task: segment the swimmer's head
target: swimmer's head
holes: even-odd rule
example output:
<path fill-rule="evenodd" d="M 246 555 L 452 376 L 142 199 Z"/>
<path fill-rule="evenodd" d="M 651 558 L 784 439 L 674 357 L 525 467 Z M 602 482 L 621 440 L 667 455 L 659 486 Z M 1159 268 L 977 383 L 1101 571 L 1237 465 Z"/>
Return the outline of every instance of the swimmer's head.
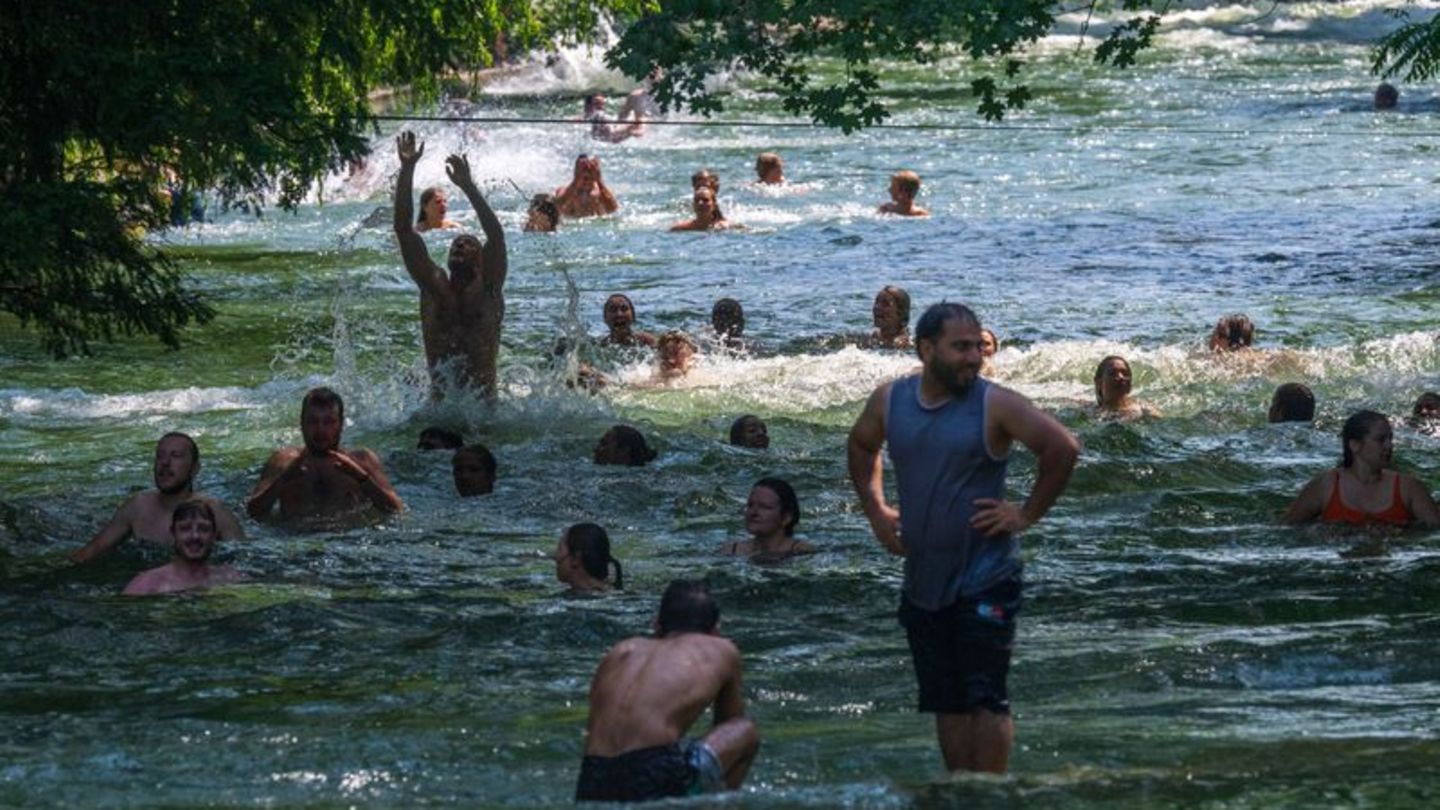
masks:
<path fill-rule="evenodd" d="M 1414 404 L 1412 414 L 1415 419 L 1423 421 L 1429 421 L 1440 420 L 1440 394 L 1432 392 L 1426 392 L 1419 397 Z"/>
<path fill-rule="evenodd" d="M 982 326 L 974 312 L 962 304 L 947 302 L 940 302 L 929 307 L 918 321 L 915 330 L 915 347 L 923 366 L 923 375 L 955 396 L 964 396 L 978 376 L 983 363 L 980 331 Z"/>
<path fill-rule="evenodd" d="M 433 426 L 422 430 L 418 437 L 417 449 L 424 450 L 457 449 L 463 445 L 463 438 L 459 433 Z"/>
<path fill-rule="evenodd" d="M 1374 110 L 1389 110 L 1394 109 L 1398 105 L 1399 91 L 1395 86 L 1388 83 L 1381 83 L 1376 89 L 1374 93 Z"/>
<path fill-rule="evenodd" d="M 421 192 L 416 224 L 432 223 L 432 227 L 441 225 L 448 210 L 448 199 L 443 189 L 438 186 L 431 186 Z"/>
<path fill-rule="evenodd" d="M 764 152 L 757 157 L 755 169 L 760 182 L 766 184 L 778 184 L 784 182 L 783 171 L 783 163 L 781 158 L 778 154 L 771 152 Z"/>
<path fill-rule="evenodd" d="M 982 356 L 988 358 L 994 356 L 998 351 L 1000 344 L 998 338 L 994 332 L 987 328 L 981 328 L 982 343 L 981 350 Z"/>
<path fill-rule="evenodd" d="M 175 555 L 191 562 L 204 562 L 213 554 L 217 539 L 217 526 L 213 507 L 207 499 L 192 497 L 180 502 L 172 512 L 171 531 Z"/>
<path fill-rule="evenodd" d="M 657 354 L 659 361 L 661 375 L 669 377 L 683 375 L 689 371 L 698 350 L 696 342 L 686 332 L 673 330 L 663 334 L 657 341 Z"/>
<path fill-rule="evenodd" d="M 912 202 L 919 192 L 921 185 L 921 178 L 917 173 L 907 170 L 895 172 L 891 179 L 890 194 L 893 202 L 900 204 Z"/>
<path fill-rule="evenodd" d="M 454 238 L 451 244 L 447 260 L 447 266 L 452 278 L 468 278 L 478 274 L 482 267 L 483 259 L 483 249 L 482 244 L 478 238 L 470 234 L 463 234 Z"/>
<path fill-rule="evenodd" d="M 1342 426 L 1342 466 L 1348 468 L 1352 466 L 1357 456 L 1373 449 L 1374 454 L 1371 460 L 1380 469 L 1389 465 L 1391 451 L 1390 446 L 1393 436 L 1387 416 L 1371 410 L 1362 410 L 1349 417 Z"/>
<path fill-rule="evenodd" d="M 730 445 L 758 449 L 767 449 L 770 443 L 767 426 L 758 416 L 748 414 L 738 418 L 732 423 L 729 433 Z"/>
<path fill-rule="evenodd" d="M 633 427 L 621 425 L 617 425 L 608 430 L 601 438 L 594 448 L 593 455 L 594 463 L 600 465 L 643 466 L 657 456 L 656 451 L 648 445 L 642 433 Z"/>
<path fill-rule="evenodd" d="M 707 187 L 695 188 L 692 197 L 692 210 L 697 218 L 718 218 L 715 192 Z"/>
<path fill-rule="evenodd" d="M 875 326 L 882 336 L 901 334 L 908 326 L 911 312 L 911 298 L 905 290 L 897 286 L 890 285 L 883 288 L 877 293 L 872 306 L 872 319 Z"/>
<path fill-rule="evenodd" d="M 1094 385 L 1098 406 L 1116 406 L 1130 393 L 1132 386 L 1132 376 L 1130 366 L 1122 356 L 1112 355 L 1104 358 L 1097 367 L 1094 377 Z"/>
<path fill-rule="evenodd" d="M 470 497 L 491 494 L 497 475 L 497 462 L 490 450 L 481 444 L 471 444 L 456 451 L 452 458 L 452 473 L 457 493 L 462 497 Z"/>
<path fill-rule="evenodd" d="M 756 482 L 753 486 L 745 508 L 745 529 L 753 535 L 768 535 L 779 529 L 788 537 L 793 537 L 801 516 L 797 495 L 790 483 L 778 478 L 765 478 Z"/>
<path fill-rule="evenodd" d="M 743 309 L 740 303 L 735 299 L 726 297 L 717 300 L 712 308 L 712 328 L 718 335 L 732 339 L 738 338 L 742 335 L 745 324 L 745 319 Z"/>
<path fill-rule="evenodd" d="M 557 579 L 567 584 L 574 584 L 575 569 L 583 570 L 589 577 L 604 581 L 611 566 L 615 569 L 614 587 L 623 589 L 623 573 L 620 563 L 611 555 L 611 542 L 604 528 L 595 523 L 576 523 L 564 531 L 556 551 Z"/>
<path fill-rule="evenodd" d="M 578 180 L 594 180 L 599 168 L 599 160 L 587 154 L 583 153 L 577 157 L 574 170 L 574 177 Z"/>
<path fill-rule="evenodd" d="M 609 296 L 606 300 L 603 307 L 603 316 L 605 324 L 612 332 L 628 330 L 633 325 L 635 318 L 635 308 L 630 298 L 623 294 L 617 293 Z"/>
<path fill-rule="evenodd" d="M 556 230 L 560 221 L 560 214 L 558 206 L 553 195 L 542 193 L 534 196 L 530 201 L 524 230 L 534 232 L 552 232 Z"/>
<path fill-rule="evenodd" d="M 1311 389 L 1300 383 L 1291 382 L 1280 385 L 1273 394 L 1268 413 L 1268 423 L 1295 422 L 1313 422 L 1315 407 L 1315 398 Z"/>
<path fill-rule="evenodd" d="M 340 395 L 328 387 L 319 387 L 309 390 L 302 401 L 301 418 L 302 437 L 307 451 L 313 454 L 322 454 L 339 448 L 344 426 L 344 405 Z"/>
<path fill-rule="evenodd" d="M 656 635 L 663 637 L 672 633 L 693 632 L 710 634 L 717 630 L 721 613 L 704 582 L 685 580 L 675 580 L 668 585 L 662 596 L 658 615 L 655 622 Z"/>
<path fill-rule="evenodd" d="M 1233 351 L 1250 347 L 1253 342 L 1255 327 L 1252 321 L 1245 314 L 1232 314 L 1220 318 L 1211 334 L 1210 341 L 1210 350 L 1217 352 Z"/>
<path fill-rule="evenodd" d="M 198 447 L 193 439 L 189 435 L 178 432 L 170 432 L 161 437 L 157 442 L 153 469 L 153 478 L 156 489 L 167 496 L 190 491 L 193 487 L 193 482 L 200 469 L 200 459 Z"/>
<path fill-rule="evenodd" d="M 604 112 L 607 104 L 607 99 L 604 95 L 596 93 L 585 96 L 584 101 L 584 114 L 588 116 L 591 115 Z"/>
<path fill-rule="evenodd" d="M 717 175 L 708 169 L 700 169 L 691 176 L 692 190 L 697 190 L 701 188 L 708 188 L 717 196 L 720 189 L 720 183 Z"/>

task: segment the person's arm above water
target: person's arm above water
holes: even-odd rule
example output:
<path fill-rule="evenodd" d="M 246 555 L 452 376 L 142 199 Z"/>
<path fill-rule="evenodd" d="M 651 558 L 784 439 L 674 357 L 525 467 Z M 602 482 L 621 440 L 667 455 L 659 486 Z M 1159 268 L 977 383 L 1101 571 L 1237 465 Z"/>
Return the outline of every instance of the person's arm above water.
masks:
<path fill-rule="evenodd" d="M 132 535 L 133 516 L 138 496 L 132 496 L 117 509 L 110 519 L 93 537 L 87 544 L 68 555 L 71 561 L 78 564 L 86 563 L 104 554 Z"/>
<path fill-rule="evenodd" d="M 204 499 L 211 505 L 215 518 L 217 537 L 223 540 L 243 540 L 246 536 L 243 528 L 229 508 L 215 498 L 208 497 Z"/>
<path fill-rule="evenodd" d="M 1400 476 L 1402 498 L 1413 519 L 1413 523 L 1428 527 L 1440 526 L 1440 509 L 1424 485 L 1412 476 L 1395 473 Z"/>
<path fill-rule="evenodd" d="M 988 536 L 1021 532 L 1038 522 L 1048 511 L 1065 488 L 1078 457 L 1079 446 L 1073 435 L 1051 416 L 1017 393 L 996 385 L 987 390 L 987 423 L 992 415 L 995 426 L 1006 444 L 1017 440 L 1037 457 L 1037 473 L 1034 486 L 1024 504 L 1016 504 L 1000 499 L 976 499 L 971 525 Z M 991 427 L 987 424 L 987 445 Z"/>
<path fill-rule="evenodd" d="M 365 448 L 345 452 L 334 450 L 329 451 L 329 458 L 336 468 L 349 476 L 359 484 L 360 490 L 370 501 L 374 507 L 386 512 L 395 513 L 403 510 L 405 504 L 390 484 L 377 455 Z"/>
<path fill-rule="evenodd" d="M 465 195 L 476 212 L 487 241 L 483 248 L 483 276 L 486 283 L 499 287 L 503 285 L 508 271 L 508 256 L 504 232 L 500 222 L 475 184 L 468 161 L 463 155 L 453 154 L 446 161 L 447 176 Z"/>
<path fill-rule="evenodd" d="M 1305 486 L 1287 509 L 1282 519 L 1285 524 L 1296 525 L 1311 522 L 1321 517 L 1328 494 L 1329 486 L 1337 472 L 1332 470 L 1313 477 Z"/>
<path fill-rule="evenodd" d="M 717 726 L 725 722 L 745 715 L 742 681 L 742 662 L 738 649 L 727 638 L 718 640 L 724 643 L 721 670 L 723 681 L 714 702 L 713 725 Z"/>
<path fill-rule="evenodd" d="M 851 431 L 847 443 L 847 458 L 849 474 L 868 520 L 877 539 L 892 554 L 904 556 L 906 552 L 899 533 L 900 513 L 886 503 L 883 482 L 883 468 L 880 455 L 885 441 L 887 412 L 891 385 L 887 383 L 878 387 L 871 395 Z"/>
<path fill-rule="evenodd" d="M 253 519 L 263 520 L 268 518 L 278 498 L 282 485 L 297 476 L 300 471 L 301 451 L 297 448 L 284 448 L 274 452 L 268 460 L 254 489 L 246 502 L 246 511 Z"/>
<path fill-rule="evenodd" d="M 443 295 L 446 286 L 443 272 L 430 256 L 423 239 L 416 231 L 413 224 L 413 176 L 415 167 L 424 152 L 424 143 L 417 144 L 414 133 L 405 130 L 397 137 L 397 153 L 401 164 L 397 179 L 394 206 L 394 227 L 405 268 L 417 285 L 439 295 Z"/>
<path fill-rule="evenodd" d="M 607 214 L 613 214 L 618 210 L 619 206 L 617 198 L 604 182 L 602 177 L 598 159 L 592 159 L 594 179 L 603 210 Z"/>

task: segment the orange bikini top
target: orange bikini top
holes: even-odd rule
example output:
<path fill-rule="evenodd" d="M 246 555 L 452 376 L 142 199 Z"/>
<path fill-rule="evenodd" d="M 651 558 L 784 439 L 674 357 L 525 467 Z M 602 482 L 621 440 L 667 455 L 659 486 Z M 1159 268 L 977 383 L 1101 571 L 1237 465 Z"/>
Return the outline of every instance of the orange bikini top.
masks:
<path fill-rule="evenodd" d="M 1337 470 L 1332 480 L 1332 486 L 1329 498 L 1320 516 L 1323 522 L 1362 526 L 1375 524 L 1399 526 L 1407 526 L 1413 519 L 1402 498 L 1400 474 L 1394 474 L 1393 496 L 1390 505 L 1380 512 L 1368 513 L 1345 504 L 1341 498 L 1340 489 L 1340 471 Z"/>

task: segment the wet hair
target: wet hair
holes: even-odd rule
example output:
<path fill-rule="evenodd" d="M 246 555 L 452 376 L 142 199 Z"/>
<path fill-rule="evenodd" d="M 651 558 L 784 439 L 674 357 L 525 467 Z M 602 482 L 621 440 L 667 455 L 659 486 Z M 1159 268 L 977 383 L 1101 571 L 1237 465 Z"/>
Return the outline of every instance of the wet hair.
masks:
<path fill-rule="evenodd" d="M 752 486 L 752 490 L 756 488 L 764 487 L 774 492 L 779 498 L 782 513 L 788 513 L 792 516 L 784 526 L 784 532 L 787 537 L 793 537 L 795 529 L 801 519 L 801 514 L 797 496 L 792 486 L 785 480 L 771 477 L 767 477 L 758 481 Z"/>
<path fill-rule="evenodd" d="M 773 168 L 783 168 L 781 157 L 777 154 L 772 152 L 766 152 L 761 154 L 757 157 L 755 167 L 758 176 L 763 180 L 764 176 Z"/>
<path fill-rule="evenodd" d="M 439 186 L 432 186 L 423 190 L 420 196 L 416 224 L 422 224 L 425 220 L 425 206 L 434 199 L 437 194 L 443 193 L 443 189 Z"/>
<path fill-rule="evenodd" d="M 462 447 L 455 451 L 453 459 L 463 455 L 472 456 L 478 460 L 487 474 L 493 480 L 497 474 L 498 465 L 493 453 L 483 444 L 476 443 Z"/>
<path fill-rule="evenodd" d="M 157 441 L 157 445 L 165 440 L 169 438 L 176 437 L 184 439 L 189 446 L 192 465 L 198 463 L 200 459 L 200 455 L 197 444 L 193 438 L 185 433 L 172 431 L 163 435 Z"/>
<path fill-rule="evenodd" d="M 335 408 L 340 421 L 344 422 L 344 406 L 342 397 L 329 387 L 321 386 L 309 390 L 303 398 L 301 411 L 302 415 L 311 408 Z"/>
<path fill-rule="evenodd" d="M 675 580 L 668 585 L 662 596 L 657 621 L 660 636 L 681 632 L 693 632 L 708 633 L 713 631 L 719 623 L 720 612 L 704 582 L 686 580 Z"/>
<path fill-rule="evenodd" d="M 636 310 L 635 305 L 628 295 L 621 293 L 614 293 L 606 297 L 604 304 L 602 306 L 602 313 L 605 306 L 606 308 L 612 299 L 621 299 L 627 303 L 631 309 L 633 314 Z"/>
<path fill-rule="evenodd" d="M 688 346 L 693 350 L 698 351 L 698 346 L 695 340 L 686 332 L 679 330 L 670 330 L 661 335 L 657 341 L 657 349 L 663 350 L 667 344 L 680 343 Z"/>
<path fill-rule="evenodd" d="M 591 576 L 597 579 L 605 580 L 609 567 L 613 564 L 615 571 L 614 586 L 618 589 L 623 589 L 623 574 L 620 562 L 612 557 L 610 540 L 604 528 L 594 523 L 585 522 L 572 525 L 564 533 L 563 541 L 569 554 L 579 557 L 582 568 Z"/>
<path fill-rule="evenodd" d="M 1417 399 L 1412 410 L 1412 415 L 1419 417 L 1423 411 L 1425 405 L 1430 404 L 1440 406 L 1440 394 L 1433 392 L 1426 392 Z"/>
<path fill-rule="evenodd" d="M 1362 441 L 1377 424 L 1388 423 L 1387 416 L 1371 410 L 1361 410 L 1350 416 L 1345 422 L 1341 430 L 1342 446 L 1342 467 L 1348 468 L 1352 466 L 1354 460 L 1349 445 L 1349 441 Z"/>
<path fill-rule="evenodd" d="M 1313 421 L 1315 408 L 1315 397 L 1310 388 L 1303 384 L 1291 382 L 1280 385 L 1273 394 L 1267 420 L 1274 423 L 1298 421 L 1299 422 Z"/>
<path fill-rule="evenodd" d="M 606 434 L 613 436 L 620 449 L 624 451 L 628 459 L 625 466 L 642 466 L 657 457 L 657 452 L 648 445 L 643 434 L 636 428 L 624 425 L 616 425 L 609 429 Z"/>
<path fill-rule="evenodd" d="M 535 194 L 529 204 L 528 212 L 537 212 L 549 218 L 553 225 L 558 226 L 561 219 L 560 211 L 553 195 L 546 193 Z"/>
<path fill-rule="evenodd" d="M 177 504 L 172 512 L 171 521 L 172 530 L 180 521 L 195 517 L 202 517 L 215 526 L 218 536 L 218 527 L 213 506 L 208 499 L 201 497 L 188 497 Z"/>
<path fill-rule="evenodd" d="M 693 173 L 691 179 L 692 190 L 702 186 L 709 188 L 718 195 L 719 187 L 719 180 L 717 175 L 708 169 L 703 168 Z"/>
<path fill-rule="evenodd" d="M 736 446 L 748 446 L 743 444 L 745 427 L 747 423 L 753 422 L 758 423 L 763 427 L 765 423 L 758 416 L 751 414 L 739 416 L 732 424 L 729 431 L 729 444 Z"/>
<path fill-rule="evenodd" d="M 1222 317 L 1217 323 L 1212 337 L 1217 338 L 1225 344 L 1220 350 L 1248 347 L 1252 345 L 1255 329 L 1254 324 L 1246 315 L 1237 313 Z"/>
<path fill-rule="evenodd" d="M 921 340 L 935 341 L 943 330 L 946 323 L 956 320 L 980 326 L 978 316 L 969 308 L 962 304 L 942 301 L 927 308 L 917 323 L 914 334 L 917 348 Z"/>
<path fill-rule="evenodd" d="M 725 217 L 720 207 L 718 197 L 718 192 L 713 187 L 706 185 L 695 187 L 692 193 L 692 212 L 694 199 L 703 191 L 709 192 L 712 202 L 712 209 L 716 220 L 724 220 Z"/>
<path fill-rule="evenodd" d="M 1394 85 L 1387 83 L 1381 83 L 1376 89 L 1374 93 L 1374 108 L 1378 110 L 1391 109 L 1397 106 L 1399 97 L 1399 91 Z"/>
<path fill-rule="evenodd" d="M 743 308 L 738 300 L 726 297 L 716 301 L 712 308 L 711 318 L 712 326 L 717 333 L 727 334 L 732 337 L 738 337 L 743 331 L 745 323 Z"/>
<path fill-rule="evenodd" d="M 995 332 L 987 328 L 982 327 L 981 331 L 982 335 L 988 335 L 997 352 L 1000 347 L 1000 340 Z"/>
<path fill-rule="evenodd" d="M 460 448 L 464 443 L 463 437 L 454 431 L 432 426 L 421 430 L 417 444 L 417 449 L 453 449 Z M 427 439 L 432 440 L 433 447 L 426 447 Z"/>
<path fill-rule="evenodd" d="M 1097 367 L 1094 376 L 1094 384 L 1097 404 L 1103 405 L 1102 387 L 1101 382 L 1107 368 L 1117 362 L 1124 363 L 1127 368 L 1129 368 L 1129 362 L 1124 358 L 1117 355 L 1111 355 L 1102 359 Z"/>
<path fill-rule="evenodd" d="M 892 182 L 897 183 L 900 190 L 913 196 L 918 194 L 921 184 L 921 179 L 919 175 L 913 171 L 903 170 L 892 175 Z"/>
<path fill-rule="evenodd" d="M 888 295 L 894 300 L 901 319 L 902 325 L 908 327 L 911 313 L 911 299 L 907 291 L 900 287 L 892 285 L 887 285 L 880 290 L 879 295 Z"/>

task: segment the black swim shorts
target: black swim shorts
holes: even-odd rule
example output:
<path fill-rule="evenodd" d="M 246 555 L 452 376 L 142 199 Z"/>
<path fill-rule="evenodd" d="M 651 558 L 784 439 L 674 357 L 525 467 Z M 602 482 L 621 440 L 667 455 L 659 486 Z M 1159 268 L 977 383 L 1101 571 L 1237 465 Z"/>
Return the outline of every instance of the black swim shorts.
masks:
<path fill-rule="evenodd" d="M 1015 633 L 1015 615 L 1021 606 L 1021 582 L 1015 577 L 992 587 L 975 599 L 962 599 L 937 611 L 927 611 L 915 606 L 902 596 L 898 619 L 906 631 L 919 687 L 919 712 L 963 714 L 979 707 L 995 713 L 1009 714 L 1009 703 L 1006 683 Z"/>
<path fill-rule="evenodd" d="M 634 802 L 698 794 L 718 790 L 724 786 L 724 774 L 717 755 L 707 744 L 699 740 L 685 740 L 679 743 L 632 750 L 613 757 L 587 756 L 583 758 L 576 793 L 576 801 L 599 801 Z"/>

